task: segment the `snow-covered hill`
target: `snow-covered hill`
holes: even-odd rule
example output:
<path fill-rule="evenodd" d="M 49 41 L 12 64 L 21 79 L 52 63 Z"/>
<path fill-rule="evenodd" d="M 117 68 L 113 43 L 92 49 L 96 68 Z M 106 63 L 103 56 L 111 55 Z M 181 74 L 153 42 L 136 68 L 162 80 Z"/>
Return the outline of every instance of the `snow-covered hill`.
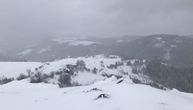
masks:
<path fill-rule="evenodd" d="M 60 84 L 61 82 L 60 80 L 70 80 L 66 82 L 63 81 L 62 81 L 63 84 L 67 86 L 72 86 L 73 84 L 84 85 L 88 85 L 94 83 L 95 81 L 102 80 L 105 78 L 109 77 L 114 76 L 118 78 L 123 78 L 135 80 L 135 82 L 140 83 L 146 84 L 153 85 L 154 83 L 149 77 L 143 74 L 143 68 L 145 68 L 145 60 L 139 60 L 135 59 L 127 60 L 122 60 L 120 57 L 111 55 L 111 56 L 106 57 L 102 55 L 96 55 L 98 56 L 85 57 L 71 58 L 67 58 L 60 60 L 52 62 L 48 62 L 36 68 L 35 71 L 31 71 L 30 76 L 30 82 L 36 83 L 39 82 L 43 82 L 55 84 Z"/>
<path fill-rule="evenodd" d="M 108 56 L 100 55 L 96 55 L 98 56 L 83 57 L 73 58 L 66 58 L 61 60 L 57 60 L 52 62 L 41 63 L 35 62 L 1 62 L 0 65 L 2 69 L 0 71 L 0 84 L 5 84 L 11 81 L 16 80 L 21 80 L 25 78 L 28 78 L 28 82 L 35 83 L 39 83 L 43 82 L 53 84 L 59 85 L 61 87 L 73 86 L 82 85 L 89 85 L 94 83 L 94 82 L 103 80 L 110 77 L 114 76 L 118 79 L 122 78 L 125 79 L 129 79 L 136 83 L 145 84 L 162 89 L 166 89 L 166 88 L 159 84 L 151 80 L 147 75 L 143 74 L 143 69 L 144 69 L 146 65 L 145 66 L 146 61 L 137 59 L 123 60 L 120 57 L 112 55 Z"/>
<path fill-rule="evenodd" d="M 157 35 L 152 35 L 144 37 L 131 36 L 115 37 L 105 38 L 83 37 L 74 36 L 56 37 L 38 40 L 37 38 L 35 42 L 33 42 L 28 39 L 20 43 L 20 39 L 16 44 L 10 45 L 3 45 L 5 42 L 0 43 L 0 61 L 14 61 L 18 60 L 37 61 L 52 61 L 56 59 L 61 59 L 65 58 L 69 56 L 74 57 L 88 56 L 101 54 L 110 55 L 112 54 L 127 58 L 134 58 L 151 59 L 156 57 L 171 64 L 178 65 L 184 65 L 191 66 L 193 63 L 192 57 L 193 53 L 193 39 L 188 37 L 168 34 L 155 34 Z M 7 49 L 11 46 L 12 48 Z"/>
<path fill-rule="evenodd" d="M 1 109 L 6 110 L 54 110 L 97 110 L 130 110 L 128 109 L 135 110 L 192 110 L 193 106 L 193 94 L 189 94 L 177 91 L 178 90 L 171 90 L 165 91 L 158 89 L 156 89 L 146 85 L 136 84 L 130 82 L 126 82 L 116 83 L 120 82 L 114 77 L 101 81 L 98 81 L 91 85 L 86 86 L 72 87 L 65 88 L 61 89 L 56 86 L 42 83 L 36 84 L 29 83 L 25 80 L 19 81 L 14 81 L 10 83 L 4 85 L 0 85 L 0 99 Z"/>
<path fill-rule="evenodd" d="M 1 66 L 0 83 L 3 83 L 0 86 L 0 104 L 1 109 L 6 110 L 14 110 L 12 109 L 21 110 L 54 110 L 52 109 L 61 110 L 65 109 L 70 110 L 127 110 L 129 109 L 136 110 L 191 110 L 193 107 L 193 94 L 190 94 L 168 89 L 154 82 L 147 76 L 142 71 L 145 66 L 146 60 L 132 59 L 123 60 L 120 57 L 111 55 L 111 56 L 98 55 L 96 56 L 72 58 L 67 58 L 51 62 L 42 63 L 34 62 L 1 62 L 0 65 Z M 4 77 L 13 78 L 17 79 L 5 84 L 1 78 Z M 21 72 L 26 75 L 25 79 L 21 78 L 18 80 Z M 28 69 L 28 72 L 25 71 Z"/>
<path fill-rule="evenodd" d="M 111 56 L 98 55 L 96 56 L 85 57 L 71 58 L 66 58 L 64 59 L 51 62 L 42 63 L 34 62 L 1 62 L 0 65 L 2 69 L 0 70 L 0 74 L 1 84 L 4 84 L 15 79 L 22 79 L 28 77 L 29 79 L 28 81 L 33 83 L 37 83 L 44 82 L 54 84 L 61 84 L 61 82 L 63 86 L 88 85 L 93 83 L 97 81 L 103 80 L 106 78 L 113 76 L 120 78 L 130 79 L 137 83 L 141 83 L 155 86 L 154 82 L 148 77 L 149 76 L 144 75 L 142 70 L 145 66 L 145 60 L 139 60 L 135 59 L 127 60 L 122 60 L 120 57 L 111 55 Z M 8 80 L 4 78 L 13 78 L 9 80 Z M 158 85 L 156 84 L 156 86 L 160 86 Z"/>
<path fill-rule="evenodd" d="M 10 77 L 16 78 L 16 77 L 20 75 L 18 74 L 24 73 L 22 74 L 27 74 L 27 70 L 33 70 L 37 67 L 41 65 L 42 65 L 42 63 L 36 62 L 0 62 L 0 77 L 5 76 L 3 77 L 12 78 Z"/>

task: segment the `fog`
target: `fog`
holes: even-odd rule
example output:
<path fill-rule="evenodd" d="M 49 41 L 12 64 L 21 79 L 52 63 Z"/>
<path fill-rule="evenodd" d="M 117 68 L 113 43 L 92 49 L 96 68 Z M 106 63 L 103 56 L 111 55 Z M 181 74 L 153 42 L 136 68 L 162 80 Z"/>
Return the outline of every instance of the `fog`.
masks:
<path fill-rule="evenodd" d="M 193 0 L 0 0 L 0 38 L 3 39 L 8 38 L 8 39 L 28 37 L 35 38 L 51 37 L 60 36 L 72 35 L 85 36 L 99 36 L 106 37 L 128 35 L 144 35 L 165 33 L 170 34 L 176 34 L 185 35 L 192 34 L 193 26 Z"/>

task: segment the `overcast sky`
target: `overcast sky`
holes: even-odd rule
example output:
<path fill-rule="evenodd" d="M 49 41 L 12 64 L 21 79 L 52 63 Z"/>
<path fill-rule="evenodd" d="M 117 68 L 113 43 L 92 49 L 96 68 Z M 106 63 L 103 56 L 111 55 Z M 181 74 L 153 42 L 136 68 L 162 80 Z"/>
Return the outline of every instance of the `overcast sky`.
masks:
<path fill-rule="evenodd" d="M 129 35 L 142 35 L 155 34 L 166 33 L 186 35 L 189 34 L 193 34 L 193 0 L 0 0 L 0 38 L 7 37 L 13 38 L 26 37 L 35 37 L 40 36 L 44 37 L 49 36 L 74 35 L 89 36 L 119 36 L 128 34 Z"/>

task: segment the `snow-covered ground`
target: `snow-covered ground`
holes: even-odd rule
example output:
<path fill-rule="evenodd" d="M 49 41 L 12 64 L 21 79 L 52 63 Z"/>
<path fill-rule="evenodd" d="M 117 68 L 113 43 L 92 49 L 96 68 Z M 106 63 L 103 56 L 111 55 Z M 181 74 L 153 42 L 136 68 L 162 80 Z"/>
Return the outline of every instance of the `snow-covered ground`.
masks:
<path fill-rule="evenodd" d="M 103 68 L 101 64 L 102 63 L 105 67 L 111 65 L 111 64 L 115 64 L 116 62 L 120 62 L 121 60 L 121 58 L 119 57 L 113 56 L 116 58 L 107 58 L 102 55 L 96 55 L 98 56 L 89 57 L 85 57 L 71 58 L 67 58 L 60 60 L 52 62 L 51 61 L 48 65 L 44 65 L 43 69 L 42 69 L 44 73 L 48 73 L 59 70 L 59 69 L 63 68 L 68 64 L 72 64 L 72 65 L 76 64 L 79 59 L 80 62 L 80 60 L 84 61 L 87 68 L 91 69 L 95 68 L 99 69 L 99 70 Z"/>
<path fill-rule="evenodd" d="M 0 77 L 14 78 L 18 77 L 21 73 L 26 74 L 27 74 L 27 70 L 31 70 L 32 72 L 36 72 L 35 69 L 36 68 L 44 74 L 50 74 L 53 72 L 61 71 L 62 70 L 66 68 L 66 65 L 76 65 L 77 61 L 84 61 L 85 65 L 85 67 L 89 69 L 90 71 L 79 72 L 74 75 L 73 78 L 74 82 L 77 82 L 84 85 L 87 84 L 89 84 L 97 80 L 101 80 L 105 78 L 101 76 L 102 74 L 117 75 L 123 75 L 123 72 L 128 73 L 132 73 L 132 70 L 130 66 L 128 66 L 124 63 L 123 65 L 113 69 L 108 68 L 108 66 L 117 64 L 118 63 L 122 62 L 121 58 L 117 56 L 114 56 L 106 57 L 102 55 L 98 55 L 96 56 L 86 57 L 70 58 L 66 58 L 64 59 L 51 62 L 42 63 L 38 62 L 0 62 Z M 92 72 L 94 68 L 95 70 L 96 68 L 96 72 L 95 74 Z M 131 63 L 134 63 L 134 60 L 131 60 Z M 51 79 L 52 81 L 50 82 L 56 82 Z"/>
<path fill-rule="evenodd" d="M 74 72 L 74 73 L 71 77 L 71 83 L 76 83 L 82 85 L 87 85 L 99 80 L 103 80 L 106 75 L 106 77 L 109 76 L 114 75 L 121 76 L 127 78 L 134 78 L 139 80 L 143 83 L 147 83 L 146 84 L 151 82 L 151 80 L 142 74 L 136 74 L 132 73 L 132 67 L 129 65 L 127 65 L 127 61 L 123 61 L 120 57 L 116 56 L 112 56 L 106 57 L 103 55 L 98 55 L 96 56 L 85 57 L 71 58 L 66 58 L 61 60 L 50 62 L 48 62 L 44 64 L 36 71 L 33 73 L 37 73 L 41 72 L 43 74 L 49 74 L 58 72 L 62 71 L 67 68 L 65 67 L 68 65 L 77 65 L 75 64 L 79 61 L 83 61 L 85 65 L 86 68 L 90 70 L 88 71 L 86 71 L 86 70 Z M 52 83 L 57 84 L 58 82 L 59 77 L 57 76 L 53 78 L 47 80 L 48 83 Z M 133 64 L 136 60 L 137 59 L 134 59 L 129 61 Z M 119 65 L 115 69 L 114 65 Z M 94 68 L 96 70 L 94 74 L 93 72 Z M 112 68 L 109 67 L 112 66 Z"/>
<path fill-rule="evenodd" d="M 18 81 L 14 81 L 10 83 L 4 85 L 0 85 L 0 106 L 2 110 L 192 110 L 193 106 L 193 94 L 189 94 L 180 92 L 176 90 L 165 91 L 153 88 L 149 86 L 145 85 L 129 83 L 127 81 L 117 84 L 117 80 L 110 78 L 103 81 L 99 81 L 93 84 L 88 86 L 84 86 L 64 88 L 63 89 L 59 88 L 55 85 L 45 84 L 44 83 L 34 84 L 29 83 L 25 80 Z M 102 94 L 105 94 L 108 98 L 98 97 Z"/>
<path fill-rule="evenodd" d="M 30 69 L 33 70 L 37 67 L 41 65 L 42 65 L 42 63 L 36 62 L 0 62 L 0 77 L 1 77 L 3 76 L 8 78 L 12 77 L 16 78 L 15 77 L 19 76 L 19 74 L 24 73 L 22 74 L 26 74 L 26 70 Z"/>
<path fill-rule="evenodd" d="M 165 90 L 157 89 L 147 85 L 139 84 L 135 84 L 131 78 L 135 78 L 139 80 L 145 84 L 152 81 L 142 74 L 132 73 L 132 65 L 137 59 L 130 60 L 131 65 L 127 65 L 127 61 L 123 61 L 120 57 L 115 56 L 105 57 L 101 55 L 97 55 L 99 56 L 91 57 L 68 58 L 52 62 L 43 63 L 33 62 L 0 62 L 0 77 L 4 76 L 7 77 L 12 77 L 16 78 L 21 73 L 26 74 L 26 70 L 30 69 L 34 72 L 40 72 L 43 74 L 48 74 L 66 69 L 68 64 L 76 65 L 77 61 L 84 61 L 86 68 L 91 71 L 78 71 L 71 76 L 73 82 L 80 84 L 82 86 L 73 87 L 59 88 L 57 84 L 58 84 L 56 79 L 51 79 L 46 83 L 31 83 L 29 78 L 19 81 L 15 80 L 11 82 L 6 84 L 0 85 L 0 109 L 5 110 L 131 110 L 192 110 L 193 106 L 193 94 L 180 92 L 176 90 Z M 115 68 L 109 68 L 109 66 L 114 65 L 119 63 L 123 63 Z M 109 78 L 103 76 L 104 74 L 115 75 Z M 122 76 L 122 78 L 117 80 L 116 75 Z M 93 73 L 93 68 L 97 68 L 97 72 Z"/>

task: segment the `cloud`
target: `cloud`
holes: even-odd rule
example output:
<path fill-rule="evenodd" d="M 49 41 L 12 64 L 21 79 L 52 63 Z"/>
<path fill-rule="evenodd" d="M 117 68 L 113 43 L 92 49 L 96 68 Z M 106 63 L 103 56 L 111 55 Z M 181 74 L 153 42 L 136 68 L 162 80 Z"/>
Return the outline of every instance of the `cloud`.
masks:
<path fill-rule="evenodd" d="M 144 35 L 158 33 L 186 34 L 192 34 L 193 24 L 193 0 L 0 0 L 0 35 L 3 39 L 3 37 L 21 37 L 19 36 L 34 37 L 59 36 L 62 35 L 80 35 L 109 36 L 119 36 L 127 34 Z"/>

